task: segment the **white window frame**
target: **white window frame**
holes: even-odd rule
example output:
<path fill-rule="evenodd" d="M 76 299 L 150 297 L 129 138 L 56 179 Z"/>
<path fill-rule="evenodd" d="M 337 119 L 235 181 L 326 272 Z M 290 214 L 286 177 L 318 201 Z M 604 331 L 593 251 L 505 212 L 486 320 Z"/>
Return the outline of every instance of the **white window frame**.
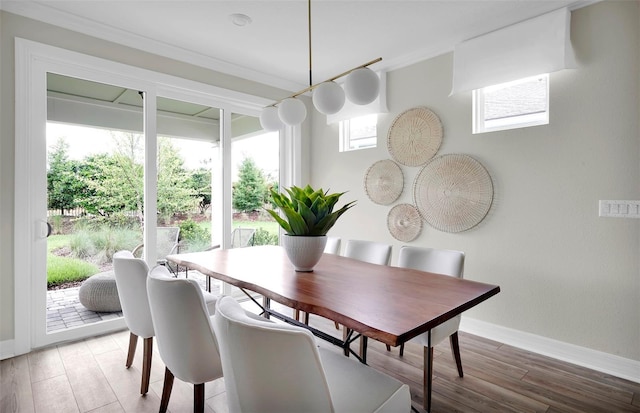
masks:
<path fill-rule="evenodd" d="M 345 152 L 373 148 L 377 148 L 377 126 L 378 114 L 370 114 L 368 115 L 361 116 L 362 118 L 366 117 L 370 117 L 376 121 L 374 121 L 376 130 L 373 136 L 372 136 L 366 138 L 374 138 L 374 144 L 366 146 L 353 146 L 351 139 L 352 132 L 351 123 L 351 119 L 346 119 L 339 122 L 339 152 Z M 359 118 L 352 118 L 357 119 Z"/>
<path fill-rule="evenodd" d="M 542 74 L 535 76 L 529 77 L 497 85 L 490 86 L 473 91 L 473 107 L 472 111 L 473 117 L 472 125 L 474 134 L 522 128 L 549 124 L 549 91 L 550 87 L 549 74 Z M 510 87 L 536 79 L 542 78 L 546 78 L 546 110 L 543 112 L 519 115 L 492 121 L 485 121 L 485 93 L 493 89 Z"/>

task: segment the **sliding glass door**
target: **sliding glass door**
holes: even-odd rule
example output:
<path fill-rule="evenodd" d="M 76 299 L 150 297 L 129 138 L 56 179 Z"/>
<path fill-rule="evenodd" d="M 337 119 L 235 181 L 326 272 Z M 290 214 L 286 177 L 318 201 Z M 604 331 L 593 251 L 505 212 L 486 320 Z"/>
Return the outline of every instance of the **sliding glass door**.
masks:
<path fill-rule="evenodd" d="M 255 205 L 253 211 L 232 208 L 237 170 L 231 163 L 243 156 L 257 157 L 266 153 L 257 143 L 271 142 L 266 146 L 280 148 L 280 134 L 263 137 L 256 116 L 265 102 L 253 97 L 26 41 L 17 41 L 16 117 L 16 134 L 15 339 L 16 355 L 41 346 L 94 335 L 126 327 L 120 312 L 108 307 L 108 300 L 81 300 L 79 282 L 89 276 L 111 276 L 111 257 L 119 249 L 135 250 L 152 266 L 162 262 L 167 253 L 196 251 L 217 246 L 232 248 L 232 228 L 249 226 L 246 220 L 233 224 L 233 218 L 246 213 L 253 225 L 254 210 L 259 215 L 264 205 Z M 281 160 L 276 149 L 275 155 L 269 155 L 269 166 L 261 166 L 266 187 L 277 186 Z M 76 300 L 47 301 L 55 287 L 76 288 Z M 257 230 L 248 243 L 277 242 L 277 237 Z M 236 142 L 258 139 L 248 150 L 236 151 Z M 59 310 L 70 303 L 63 312 L 76 312 L 75 321 L 63 320 Z M 184 276 L 184 269 L 170 268 L 177 276 Z"/>

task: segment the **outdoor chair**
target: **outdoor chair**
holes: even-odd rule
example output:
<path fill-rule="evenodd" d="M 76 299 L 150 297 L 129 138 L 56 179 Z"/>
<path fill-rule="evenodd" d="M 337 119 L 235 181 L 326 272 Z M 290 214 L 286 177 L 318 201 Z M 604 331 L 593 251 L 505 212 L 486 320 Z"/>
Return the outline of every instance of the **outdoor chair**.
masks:
<path fill-rule="evenodd" d="M 244 228 L 238 227 L 233 230 L 231 234 L 231 248 L 240 248 L 254 245 L 256 228 Z M 207 276 L 206 285 L 206 291 L 211 291 L 211 279 Z M 210 246 L 205 250 L 208 251 L 220 248 L 219 244 Z M 185 278 L 188 278 L 188 270 L 189 269 L 185 268 Z"/>
<path fill-rule="evenodd" d="M 204 412 L 205 388 L 204 383 L 218 379 L 223 376 L 223 371 L 210 315 L 212 312 L 208 311 L 202 290 L 195 280 L 189 279 L 165 277 L 165 267 L 157 266 L 150 272 L 147 281 L 149 304 L 160 355 L 166 366 L 160 409 L 161 413 L 167 411 L 173 385 L 174 377 L 194 385 L 194 412 Z"/>
<path fill-rule="evenodd" d="M 312 333 L 304 328 L 271 321 L 248 313 L 230 296 L 219 299 L 213 319 L 224 373 L 228 408 L 231 413 L 258 412 L 410 412 L 411 402 L 409 386 L 385 374 L 334 351 L 318 346 Z"/>
<path fill-rule="evenodd" d="M 246 228 L 238 227 L 233 230 L 231 234 L 231 244 L 230 248 L 240 248 L 249 246 L 253 246 L 255 241 L 255 235 L 256 229 L 252 228 Z M 206 251 L 212 250 L 220 248 L 220 244 L 216 244 L 207 248 Z"/>
<path fill-rule="evenodd" d="M 157 264 L 162 265 L 170 269 L 174 276 L 177 276 L 178 270 L 177 266 L 173 269 L 166 259 L 166 256 L 179 252 L 179 245 L 180 227 L 157 227 L 157 251 Z M 141 257 L 143 254 L 144 242 L 135 247 L 132 252 L 135 257 Z"/>
<path fill-rule="evenodd" d="M 231 236 L 231 248 L 238 248 L 250 246 L 254 246 L 254 241 L 256 229 L 254 228 L 244 228 L 238 227 L 233 230 Z"/>

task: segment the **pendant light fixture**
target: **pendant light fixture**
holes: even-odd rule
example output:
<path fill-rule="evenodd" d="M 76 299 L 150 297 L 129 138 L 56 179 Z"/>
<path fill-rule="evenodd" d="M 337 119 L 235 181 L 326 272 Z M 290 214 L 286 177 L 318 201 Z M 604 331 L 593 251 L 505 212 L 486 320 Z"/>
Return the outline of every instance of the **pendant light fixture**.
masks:
<path fill-rule="evenodd" d="M 296 97 L 312 91 L 312 99 L 314 107 L 321 113 L 329 115 L 339 112 L 342 108 L 346 99 L 357 105 L 365 105 L 374 101 L 379 93 L 379 79 L 377 74 L 367 67 L 382 60 L 378 58 L 333 77 L 319 84 L 313 85 L 312 72 L 311 21 L 311 0 L 308 0 L 308 39 L 309 61 L 309 82 L 310 86 L 263 109 L 260 115 L 260 120 L 262 128 L 269 131 L 279 130 L 285 124 L 293 127 L 303 122 L 307 114 L 306 105 Z M 344 89 L 334 81 L 345 76 Z"/>

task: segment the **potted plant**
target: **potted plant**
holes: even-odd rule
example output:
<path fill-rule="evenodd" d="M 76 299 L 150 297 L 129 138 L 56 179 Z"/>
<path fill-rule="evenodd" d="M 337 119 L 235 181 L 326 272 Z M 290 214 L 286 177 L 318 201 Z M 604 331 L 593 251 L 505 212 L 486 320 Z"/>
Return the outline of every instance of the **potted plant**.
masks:
<path fill-rule="evenodd" d="M 271 189 L 270 193 L 273 204 L 284 213 L 284 219 L 275 210 L 266 209 L 286 232 L 283 244 L 288 256 L 296 271 L 307 272 L 312 271 L 322 255 L 326 242 L 326 235 L 342 214 L 355 205 L 355 201 L 351 201 L 334 212 L 334 207 L 344 192 L 330 194 L 320 189 L 315 190 L 309 185 L 303 188 L 295 186 L 285 189 L 286 193 L 279 193 Z"/>

